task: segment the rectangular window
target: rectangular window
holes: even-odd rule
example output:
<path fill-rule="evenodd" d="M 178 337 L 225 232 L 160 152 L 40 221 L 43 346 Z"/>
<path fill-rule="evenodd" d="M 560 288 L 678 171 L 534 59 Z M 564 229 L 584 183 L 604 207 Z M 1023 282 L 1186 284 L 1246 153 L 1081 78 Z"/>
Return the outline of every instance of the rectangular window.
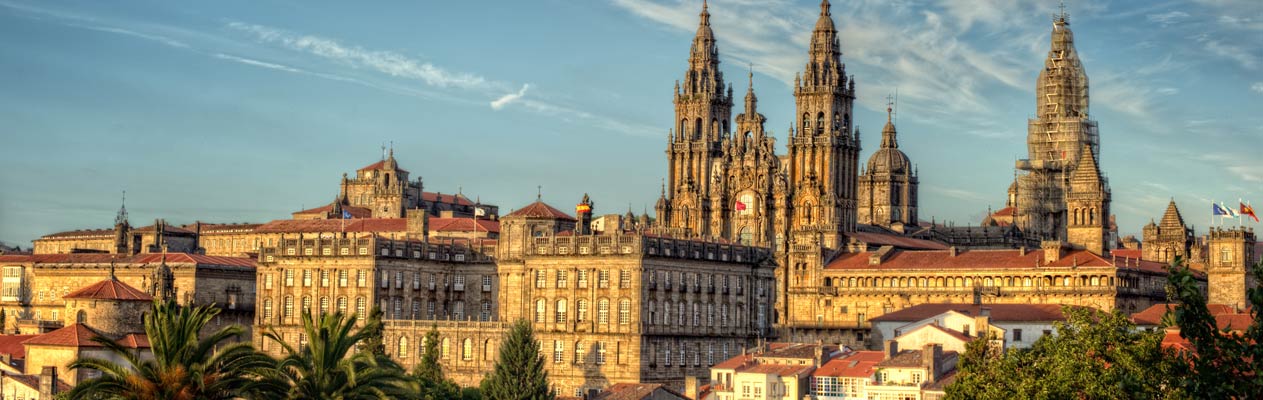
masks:
<path fill-rule="evenodd" d="M 273 287 L 273 275 L 271 274 L 266 274 L 264 278 L 265 284 L 264 282 L 265 289 L 272 289 Z"/>
<path fill-rule="evenodd" d="M 324 287 L 328 287 L 330 283 L 329 271 L 327 270 L 321 270 L 320 272 L 321 286 Z"/>
<path fill-rule="evenodd" d="M 302 270 L 302 278 L 303 286 L 308 287 L 312 285 L 312 270 Z"/>
<path fill-rule="evenodd" d="M 481 278 L 482 284 L 482 291 L 485 292 L 491 292 L 492 280 L 491 276 L 484 276 Z"/>
<path fill-rule="evenodd" d="M 389 275 L 387 272 L 383 271 L 381 274 L 380 284 L 380 288 L 389 288 Z"/>
<path fill-rule="evenodd" d="M 605 342 L 601 341 L 602 342 L 597 342 L 597 347 L 596 364 L 601 365 L 605 363 L 606 359 L 606 347 Z"/>
<path fill-rule="evenodd" d="M 577 273 L 577 286 L 580 288 L 588 288 L 588 271 L 584 270 L 578 270 Z"/>
<path fill-rule="evenodd" d="M 395 276 L 395 288 L 400 290 L 403 286 L 404 277 L 402 271 L 396 271 Z"/>
<path fill-rule="evenodd" d="M 414 290 L 418 290 L 420 289 L 421 281 L 421 275 L 419 271 L 414 271 L 412 278 L 412 289 Z"/>
<path fill-rule="evenodd" d="M 339 270 L 338 274 L 339 286 L 342 287 L 348 287 L 348 276 L 349 274 L 347 270 Z"/>
<path fill-rule="evenodd" d="M 357 287 L 367 287 L 367 271 L 363 270 L 359 270 L 357 273 Z"/>
<path fill-rule="evenodd" d="M 631 276 L 630 271 L 626 270 L 620 270 L 619 279 L 619 287 L 623 289 L 631 288 Z"/>
<path fill-rule="evenodd" d="M 294 270 L 290 269 L 286 269 L 284 274 L 285 278 L 285 286 L 290 287 L 294 286 Z"/>
<path fill-rule="evenodd" d="M 608 288 L 609 286 L 610 274 L 609 270 L 598 270 L 598 288 Z"/>
<path fill-rule="evenodd" d="M 1014 329 L 1013 334 L 1013 341 L 1018 342 L 1022 341 L 1022 329 Z"/>
<path fill-rule="evenodd" d="M 567 271 L 556 271 L 556 286 L 559 288 L 566 288 L 568 285 L 568 275 Z"/>
<path fill-rule="evenodd" d="M 559 340 L 554 340 L 553 359 L 553 363 L 560 363 L 564 362 L 564 342 Z"/>
<path fill-rule="evenodd" d="M 546 272 L 542 270 L 535 270 L 535 288 L 546 288 Z"/>

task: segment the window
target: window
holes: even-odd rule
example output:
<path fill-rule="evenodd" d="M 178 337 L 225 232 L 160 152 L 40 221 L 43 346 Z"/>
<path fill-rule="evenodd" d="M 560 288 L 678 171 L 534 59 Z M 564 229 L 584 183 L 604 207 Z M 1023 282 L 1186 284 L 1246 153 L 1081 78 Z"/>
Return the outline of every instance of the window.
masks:
<path fill-rule="evenodd" d="M 546 272 L 541 270 L 535 270 L 535 288 L 546 288 Z"/>
<path fill-rule="evenodd" d="M 598 302 L 598 310 L 597 323 L 604 325 L 609 323 L 609 300 L 605 299 L 600 299 Z"/>
<path fill-rule="evenodd" d="M 483 301 L 481 304 L 481 309 L 480 320 L 486 322 L 484 321 L 489 321 L 490 316 L 491 312 L 491 303 L 488 301 Z"/>
<path fill-rule="evenodd" d="M 272 318 L 273 304 L 272 299 L 269 298 L 264 300 L 263 305 L 263 321 L 266 323 L 270 323 Z M 85 322 L 81 320 L 80 323 Z"/>
<path fill-rule="evenodd" d="M 623 289 L 631 288 L 631 276 L 630 271 L 626 270 L 620 270 L 619 278 L 620 280 L 619 287 Z"/>
<path fill-rule="evenodd" d="M 462 360 L 467 361 L 471 361 L 473 357 L 473 351 L 472 340 L 469 338 L 465 338 L 462 343 Z"/>
<path fill-rule="evenodd" d="M 455 319 L 460 320 L 465 318 L 464 306 L 464 302 L 460 300 L 456 300 L 453 305 L 453 314 Z"/>
<path fill-rule="evenodd" d="M 677 314 L 677 325 L 684 326 L 686 322 L 686 304 L 683 302 L 678 303 Z"/>
<path fill-rule="evenodd" d="M 287 296 L 284 298 L 283 311 L 282 317 L 286 318 L 292 318 L 294 309 L 294 300 L 292 296 Z"/>
<path fill-rule="evenodd" d="M 598 341 L 597 345 L 596 364 L 600 365 L 605 363 L 606 357 L 606 346 L 604 341 Z"/>
<path fill-rule="evenodd" d="M 308 287 L 312 285 L 312 270 L 302 270 L 302 278 L 303 286 Z"/>
<path fill-rule="evenodd" d="M 393 315 L 392 313 L 394 319 L 402 319 L 402 298 L 395 297 L 393 303 Z"/>
<path fill-rule="evenodd" d="M 366 312 L 366 299 L 363 297 L 358 297 L 356 300 L 356 313 L 358 319 L 363 319 L 367 317 Z"/>
<path fill-rule="evenodd" d="M 555 323 L 565 323 L 567 320 L 567 303 L 566 299 L 557 300 L 555 307 Z"/>
<path fill-rule="evenodd" d="M 1232 255 L 1229 248 L 1227 247 L 1221 247 L 1220 253 L 1221 257 L 1221 262 L 1231 262 L 1232 260 Z"/>
<path fill-rule="evenodd" d="M 338 274 L 339 286 L 342 287 L 348 287 L 348 276 L 349 274 L 347 270 L 339 270 Z"/>
<path fill-rule="evenodd" d="M 584 322 L 588 320 L 588 302 L 582 299 L 577 301 L 577 322 Z"/>
<path fill-rule="evenodd" d="M 556 288 L 566 288 L 568 285 L 567 279 L 568 281 L 567 271 L 556 271 Z"/>
<path fill-rule="evenodd" d="M 584 270 L 578 270 L 577 273 L 577 286 L 580 288 L 588 288 L 588 271 Z"/>
<path fill-rule="evenodd" d="M 621 299 L 619 302 L 618 316 L 620 325 L 626 325 L 630 324 L 630 313 L 631 301 L 628 299 Z"/>
<path fill-rule="evenodd" d="M 321 297 L 320 299 L 320 303 L 319 305 L 321 314 L 327 314 L 329 311 L 330 302 L 328 297 Z"/>
<path fill-rule="evenodd" d="M 389 286 L 389 274 L 385 272 L 384 271 L 381 275 L 380 282 L 380 288 L 388 288 Z"/>
<path fill-rule="evenodd" d="M 408 339 L 405 335 L 399 338 L 397 353 L 397 356 L 401 358 L 406 358 L 408 355 Z"/>
<path fill-rule="evenodd" d="M 265 289 L 272 289 L 273 287 L 273 275 L 271 274 L 266 274 L 264 278 L 264 285 Z"/>
<path fill-rule="evenodd" d="M 450 355 L 450 342 L 448 338 L 443 338 L 440 345 L 441 349 L 441 357 L 444 359 L 448 359 Z"/>
<path fill-rule="evenodd" d="M 312 298 L 309 296 L 305 296 L 302 298 L 301 311 L 306 314 L 310 314 L 312 310 Z"/>
<path fill-rule="evenodd" d="M 288 269 L 284 271 L 285 277 L 285 286 L 290 287 L 294 286 L 294 272 L 292 269 Z"/>
<path fill-rule="evenodd" d="M 367 271 L 363 270 L 359 270 L 357 273 L 357 287 L 367 287 Z"/>
<path fill-rule="evenodd" d="M 1013 334 L 1013 341 L 1018 342 L 1022 341 L 1022 329 L 1014 329 Z"/>
<path fill-rule="evenodd" d="M 546 305 L 546 301 L 543 299 L 537 299 L 536 304 L 534 322 L 537 323 L 541 323 L 545 322 Z"/>
<path fill-rule="evenodd" d="M 414 290 L 418 290 L 420 289 L 421 281 L 421 273 L 418 271 L 414 271 L 412 278 L 412 289 Z"/>
<path fill-rule="evenodd" d="M 434 319 L 436 310 L 435 305 L 435 301 L 433 300 L 428 300 L 427 303 L 427 314 L 426 314 L 428 319 Z"/>
<path fill-rule="evenodd" d="M 339 297 L 336 301 L 337 312 L 341 313 L 345 315 L 348 310 L 348 303 L 346 297 Z"/>
<path fill-rule="evenodd" d="M 395 274 L 395 288 L 400 290 L 403 286 L 403 272 L 401 271 L 396 271 Z"/>
<path fill-rule="evenodd" d="M 553 357 L 553 363 L 560 363 L 564 362 L 564 342 L 559 340 L 554 340 Z"/>
<path fill-rule="evenodd" d="M 576 341 L 575 348 L 575 356 L 574 363 L 583 363 L 585 358 L 585 354 L 586 352 L 582 341 Z"/>
<path fill-rule="evenodd" d="M 696 303 L 692 303 L 692 326 L 696 326 L 700 325 L 701 316 L 700 313 L 700 306 Z"/>
<path fill-rule="evenodd" d="M 421 302 L 420 298 L 413 298 L 412 300 L 411 315 L 411 319 L 417 319 L 421 314 Z"/>
<path fill-rule="evenodd" d="M 598 273 L 598 288 L 609 288 L 609 283 L 610 275 L 609 270 L 599 270 Z"/>
<path fill-rule="evenodd" d="M 320 270 L 321 287 L 328 287 L 330 282 L 329 270 Z"/>

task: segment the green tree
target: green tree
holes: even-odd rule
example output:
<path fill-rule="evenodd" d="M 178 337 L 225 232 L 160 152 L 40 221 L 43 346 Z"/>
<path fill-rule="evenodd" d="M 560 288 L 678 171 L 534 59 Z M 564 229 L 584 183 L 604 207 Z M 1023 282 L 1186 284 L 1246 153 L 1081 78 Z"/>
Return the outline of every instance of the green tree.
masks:
<path fill-rule="evenodd" d="M 280 360 L 279 367 L 288 386 L 285 397 L 289 399 L 337 399 L 344 400 L 407 397 L 411 395 L 406 388 L 407 379 L 401 367 L 386 356 L 367 351 L 351 352 L 374 332 L 380 323 L 371 320 L 357 332 L 354 327 L 356 318 L 345 316 L 339 312 L 334 314 L 322 314 L 318 322 L 308 312 L 302 315 L 303 331 L 308 341 L 304 346 L 296 347 L 282 339 L 274 328 L 264 335 L 279 344 L 287 355 Z"/>
<path fill-rule="evenodd" d="M 1263 393 L 1263 323 L 1259 313 L 1263 310 L 1263 288 L 1251 288 L 1246 290 L 1246 296 L 1251 308 L 1252 323 L 1241 333 L 1220 331 L 1215 318 L 1208 310 L 1206 297 L 1201 288 L 1201 282 L 1184 263 L 1177 259 L 1170 267 L 1169 296 L 1178 303 L 1173 313 L 1175 324 L 1180 328 L 1180 336 L 1189 341 L 1193 351 L 1176 354 L 1177 362 L 1173 363 L 1176 373 L 1180 378 L 1177 383 L 1179 391 L 1190 396 L 1209 398 L 1252 398 Z M 1263 261 L 1248 268 L 1248 272 L 1257 282 L 1263 282 Z"/>
<path fill-rule="evenodd" d="M 270 398 L 283 387 L 275 375 L 275 361 L 253 349 L 248 342 L 234 342 L 245 330 L 237 325 L 226 327 L 199 339 L 199 333 L 220 311 L 212 306 L 182 307 L 171 301 L 154 303 L 152 312 L 144 318 L 143 325 L 151 345 L 153 360 L 140 357 L 138 353 L 106 338 L 98 337 L 92 339 L 102 345 L 118 363 L 102 358 L 81 358 L 68 365 L 71 370 L 98 370 L 103 375 L 80 383 L 66 396 L 71 399 L 209 399 Z"/>
<path fill-rule="evenodd" d="M 525 320 L 518 320 L 513 325 L 502 345 L 493 371 L 481 383 L 481 394 L 484 398 L 492 400 L 553 400 L 556 396 L 555 391 L 549 386 L 547 373 L 544 369 L 545 360 L 540 353 L 539 345 L 534 335 L 531 324 Z"/>
<path fill-rule="evenodd" d="M 424 346 L 421 356 L 421 361 L 414 367 L 412 375 L 412 387 L 419 398 L 429 400 L 456 399 L 461 397 L 461 388 L 453 382 L 445 378 L 439 360 L 440 353 L 439 346 L 440 337 L 436 325 L 425 335 Z"/>
<path fill-rule="evenodd" d="M 380 356 L 386 356 L 386 347 L 384 343 L 384 335 L 383 312 L 380 307 L 374 306 L 371 310 L 366 324 L 361 329 L 365 334 L 361 342 L 361 348 L 374 354 Z"/>
<path fill-rule="evenodd" d="M 1030 349 L 1001 351 L 987 345 L 987 340 L 976 340 L 970 344 L 959 365 L 960 371 L 956 381 L 947 388 L 947 397 L 953 399 L 1003 399 L 1016 398 L 1039 399 L 1081 398 L 1104 399 L 1162 398 L 1170 384 L 1170 367 L 1167 353 L 1161 347 L 1162 334 L 1158 332 L 1138 332 L 1122 312 L 1105 312 L 1085 307 L 1063 307 L 1067 320 L 1056 324 L 1056 335 L 1043 336 Z"/>

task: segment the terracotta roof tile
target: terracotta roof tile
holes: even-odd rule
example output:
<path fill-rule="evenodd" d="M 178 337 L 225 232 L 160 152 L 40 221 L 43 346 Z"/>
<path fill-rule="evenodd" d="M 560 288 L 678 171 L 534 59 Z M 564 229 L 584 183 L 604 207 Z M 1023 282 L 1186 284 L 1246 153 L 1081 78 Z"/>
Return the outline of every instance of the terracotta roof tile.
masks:
<path fill-rule="evenodd" d="M 537 201 L 506 215 L 509 216 L 520 216 L 528 218 L 553 218 L 571 221 L 577 221 L 577 219 L 553 207 L 548 205 L 541 201 Z"/>
<path fill-rule="evenodd" d="M 257 233 L 301 233 L 324 232 L 407 232 L 407 220 L 403 218 L 358 218 L 345 220 L 337 219 L 302 220 L 277 220 L 269 222 L 256 229 Z"/>
<path fill-rule="evenodd" d="M 388 160 L 382 160 L 359 169 L 356 171 L 375 170 L 381 170 L 385 169 L 386 164 Z M 396 166 L 396 171 L 409 172 L 405 170 Z"/>
<path fill-rule="evenodd" d="M 867 232 L 855 232 L 847 235 L 853 239 L 871 245 L 883 246 L 881 245 L 890 245 L 899 248 L 925 250 L 944 250 L 949 249 L 947 245 L 933 241 L 903 237 L 902 236 Z"/>
<path fill-rule="evenodd" d="M 884 352 L 880 351 L 856 351 L 829 361 L 825 363 L 811 375 L 816 376 L 866 378 L 872 376 L 875 365 L 883 360 L 885 356 Z"/>
<path fill-rule="evenodd" d="M 443 194 L 432 192 L 422 192 L 421 197 L 423 201 L 433 203 L 453 204 L 460 205 L 471 206 L 475 204 L 462 195 Z"/>
<path fill-rule="evenodd" d="M 372 211 L 366 208 L 354 206 L 345 205 L 341 208 L 348 212 L 352 218 L 370 218 L 372 215 Z M 318 214 L 327 215 L 333 208 L 333 204 L 331 203 L 326 205 L 301 211 L 293 212 L 292 215 L 299 215 Z M 341 216 L 334 216 L 339 218 Z"/>
<path fill-rule="evenodd" d="M 112 277 L 107 279 L 72 292 L 62 297 L 68 299 L 85 299 L 108 300 L 137 301 L 152 301 L 153 297 L 135 288 L 117 280 Z"/>
<path fill-rule="evenodd" d="M 617 383 L 607 388 L 603 391 L 597 394 L 592 400 L 640 400 L 648 398 L 656 391 L 663 390 L 669 394 L 681 399 L 685 399 L 684 396 L 660 383 Z"/>
<path fill-rule="evenodd" d="M 24 255 L 0 255 L 0 262 L 46 264 L 79 263 L 96 263 L 103 264 L 112 262 L 123 263 L 158 263 L 164 261 L 170 264 L 190 264 L 255 267 L 256 260 L 252 258 L 212 256 L 183 253 L 147 253 L 130 256 L 122 256 L 111 254 L 88 254 L 46 254 Z"/>
<path fill-rule="evenodd" d="M 146 334 L 142 333 L 129 333 L 116 342 L 127 348 L 139 349 L 144 348 L 151 348 L 151 345 Z"/>
<path fill-rule="evenodd" d="M 27 340 L 22 343 L 25 345 L 37 345 L 71 347 L 105 347 L 91 339 L 100 335 L 83 324 L 76 323 Z"/>
<path fill-rule="evenodd" d="M 990 311 L 990 320 L 994 322 L 1054 321 L 1063 321 L 1065 317 L 1062 312 L 1062 306 L 1057 304 L 986 304 L 982 305 L 974 304 L 928 303 L 913 306 L 879 316 L 870 320 L 872 322 L 913 322 L 923 320 L 950 311 L 954 311 L 973 316 L 981 315 L 981 309 L 987 307 Z"/>
<path fill-rule="evenodd" d="M 25 347 L 22 343 L 27 340 L 39 335 L 0 335 L 0 354 L 6 354 L 10 355 L 12 359 L 25 359 Z"/>
<path fill-rule="evenodd" d="M 996 216 L 1013 216 L 1015 213 L 1015 207 L 1009 206 L 996 211 L 991 215 Z"/>
<path fill-rule="evenodd" d="M 4 374 L 3 377 L 17 383 L 24 385 L 33 390 L 38 391 L 39 389 L 39 375 Z M 73 389 L 73 386 L 66 383 L 62 379 L 58 379 L 58 392 L 67 392 Z"/>
<path fill-rule="evenodd" d="M 1172 303 L 1158 303 L 1131 315 L 1132 322 L 1137 325 L 1151 325 L 1156 326 L 1161 324 L 1161 320 L 1166 313 L 1174 311 L 1177 305 Z M 1236 314 L 1235 308 L 1222 304 L 1207 304 L 1207 308 L 1211 315 L 1216 317 Z"/>
<path fill-rule="evenodd" d="M 112 236 L 115 230 L 111 229 L 85 229 L 83 230 L 76 230 L 59 232 L 42 236 L 41 239 L 67 238 L 72 237 L 97 236 Z"/>

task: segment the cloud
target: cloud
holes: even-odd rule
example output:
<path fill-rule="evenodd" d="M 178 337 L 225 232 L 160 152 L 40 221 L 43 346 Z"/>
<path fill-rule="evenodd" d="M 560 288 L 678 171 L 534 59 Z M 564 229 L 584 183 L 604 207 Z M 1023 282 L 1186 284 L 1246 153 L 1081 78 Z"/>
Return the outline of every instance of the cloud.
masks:
<path fill-rule="evenodd" d="M 274 28 L 239 22 L 231 22 L 227 26 L 232 29 L 252 34 L 262 42 L 279 44 L 290 49 L 345 63 L 355 67 L 365 67 L 393 76 L 420 80 L 429 85 L 442 88 L 451 87 L 474 89 L 489 89 L 498 86 L 482 77 L 471 73 L 452 72 L 428 62 L 422 62 L 394 52 L 366 49 L 356 46 L 345 45 L 335 40 L 317 36 L 296 34 Z"/>
<path fill-rule="evenodd" d="M 1208 35 L 1202 34 L 1196 40 L 1201 43 L 1205 49 L 1214 55 L 1234 61 L 1242 67 L 1246 69 L 1253 70 L 1257 68 L 1259 64 L 1258 56 L 1254 54 L 1251 50 L 1233 44 L 1225 43 L 1216 39 L 1211 39 Z"/>
<path fill-rule="evenodd" d="M 490 102 L 491 109 L 499 110 L 509 104 L 517 101 L 525 95 L 530 86 L 529 84 L 524 84 L 518 92 L 505 94 L 505 95 Z"/>
<path fill-rule="evenodd" d="M 951 188 L 928 184 L 924 186 L 930 191 L 962 200 L 977 202 L 986 202 L 988 198 L 976 192 L 958 188 Z"/>
<path fill-rule="evenodd" d="M 1151 14 L 1147 15 L 1147 19 L 1152 22 L 1154 22 L 1164 26 L 1169 26 L 1189 17 L 1188 13 L 1181 11 L 1170 11 L 1170 12 L 1155 14 Z"/>
<path fill-rule="evenodd" d="M 1263 81 L 1259 82 L 1255 82 L 1255 83 L 1251 85 L 1250 89 L 1255 92 L 1262 94 L 1263 94 Z"/>
<path fill-rule="evenodd" d="M 217 58 L 236 62 L 240 63 L 264 68 L 296 73 L 306 73 L 306 71 L 283 65 L 272 63 L 246 58 L 220 53 L 212 55 Z"/>

